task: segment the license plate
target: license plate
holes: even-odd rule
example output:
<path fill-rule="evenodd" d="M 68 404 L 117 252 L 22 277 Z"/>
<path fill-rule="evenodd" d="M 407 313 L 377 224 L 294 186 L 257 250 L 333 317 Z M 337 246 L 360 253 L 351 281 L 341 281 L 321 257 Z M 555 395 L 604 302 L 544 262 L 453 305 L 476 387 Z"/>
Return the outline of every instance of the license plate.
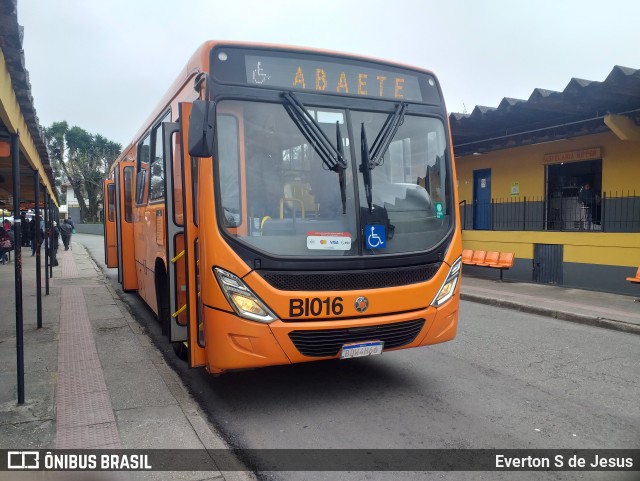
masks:
<path fill-rule="evenodd" d="M 380 341 L 369 341 L 369 342 L 346 344 L 342 347 L 340 359 L 345 359 L 382 354 L 384 342 Z"/>

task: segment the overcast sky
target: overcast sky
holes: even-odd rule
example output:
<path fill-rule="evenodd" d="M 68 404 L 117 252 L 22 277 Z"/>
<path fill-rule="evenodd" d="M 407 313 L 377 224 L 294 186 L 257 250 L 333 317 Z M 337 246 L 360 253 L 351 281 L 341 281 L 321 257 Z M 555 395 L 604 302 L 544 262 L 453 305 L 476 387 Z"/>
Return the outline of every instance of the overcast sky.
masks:
<path fill-rule="evenodd" d="M 43 127 L 63 120 L 126 146 L 197 47 L 209 39 L 250 41 L 305 46 L 388 59 L 432 70 L 439 77 L 449 112 L 471 112 L 476 105 L 497 107 L 503 97 L 528 98 L 535 87 L 562 91 L 572 77 L 603 81 L 615 65 L 640 68 L 639 28 L 640 1 L 636 0 L 439 0 L 323 0 L 319 1 L 249 0 L 18 0 L 18 21 L 24 28 L 24 50 L 36 111 Z"/>

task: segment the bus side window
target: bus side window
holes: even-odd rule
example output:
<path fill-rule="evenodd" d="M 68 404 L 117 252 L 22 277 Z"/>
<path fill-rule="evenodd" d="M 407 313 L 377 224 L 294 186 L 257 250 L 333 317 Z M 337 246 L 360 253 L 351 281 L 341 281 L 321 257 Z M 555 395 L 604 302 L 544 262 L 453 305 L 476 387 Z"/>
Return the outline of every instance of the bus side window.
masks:
<path fill-rule="evenodd" d="M 115 185 L 110 183 L 107 187 L 108 205 L 108 218 L 109 222 L 115 222 Z"/>
<path fill-rule="evenodd" d="M 133 201 L 132 197 L 133 191 L 133 167 L 125 167 L 123 172 L 124 182 L 124 205 L 125 221 L 129 223 L 132 222 L 132 205 Z"/>
<path fill-rule="evenodd" d="M 152 138 L 154 143 L 153 158 L 151 159 L 149 197 L 150 201 L 159 201 L 164 199 L 165 195 L 165 168 L 163 154 L 163 148 L 164 144 L 162 134 L 162 123 L 170 121 L 170 114 L 167 114 L 153 130 Z"/>
<path fill-rule="evenodd" d="M 184 212 L 183 197 L 182 174 L 181 152 L 180 135 L 174 135 L 172 140 L 173 156 L 173 160 L 171 168 L 173 179 L 173 186 L 174 190 L 173 194 L 174 204 L 174 219 L 177 226 L 184 226 Z"/>
<path fill-rule="evenodd" d="M 147 194 L 148 177 L 149 173 L 151 142 L 150 135 L 147 135 L 139 145 L 138 143 L 137 167 L 136 172 L 136 204 L 146 204 L 148 199 Z"/>

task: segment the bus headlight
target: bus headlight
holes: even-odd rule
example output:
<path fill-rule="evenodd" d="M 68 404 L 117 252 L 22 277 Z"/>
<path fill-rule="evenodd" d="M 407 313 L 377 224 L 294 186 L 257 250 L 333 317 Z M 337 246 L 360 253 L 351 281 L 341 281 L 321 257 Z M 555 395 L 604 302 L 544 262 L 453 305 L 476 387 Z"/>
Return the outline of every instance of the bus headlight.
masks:
<path fill-rule="evenodd" d="M 451 266 L 449 274 L 431 304 L 433 307 L 439 307 L 450 299 L 454 294 L 458 283 L 461 270 L 461 263 L 462 259 L 460 256 Z"/>
<path fill-rule="evenodd" d="M 213 269 L 214 273 L 223 293 L 238 316 L 254 321 L 268 323 L 276 319 L 275 315 L 249 288 L 240 278 L 229 272 L 217 267 Z"/>

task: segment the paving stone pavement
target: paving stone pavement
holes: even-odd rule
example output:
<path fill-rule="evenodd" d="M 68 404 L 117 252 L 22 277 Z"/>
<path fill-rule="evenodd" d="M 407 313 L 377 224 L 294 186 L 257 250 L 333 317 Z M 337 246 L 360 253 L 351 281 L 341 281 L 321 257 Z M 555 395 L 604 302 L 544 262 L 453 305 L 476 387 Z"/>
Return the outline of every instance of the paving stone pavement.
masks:
<path fill-rule="evenodd" d="M 29 256 L 30 248 L 24 248 L 22 256 L 24 329 L 25 404 L 17 404 L 17 374 L 14 263 L 0 265 L 0 364 L 0 449 L 176 449 L 223 449 L 228 446 L 213 428 L 178 376 L 166 363 L 138 322 L 134 319 L 82 245 L 73 241 L 71 250 L 58 250 L 59 266 L 54 267 L 49 289 L 49 295 L 45 295 L 44 264 L 42 268 L 42 301 L 43 327 L 36 328 L 35 257 Z M 92 473 L 92 479 L 140 479 L 221 480 L 254 479 L 252 473 L 238 472 L 212 471 L 125 473 Z M 46 479 L 74 479 L 67 477 L 47 473 Z M 0 479 L 14 479 L 4 474 L 0 473 Z"/>

